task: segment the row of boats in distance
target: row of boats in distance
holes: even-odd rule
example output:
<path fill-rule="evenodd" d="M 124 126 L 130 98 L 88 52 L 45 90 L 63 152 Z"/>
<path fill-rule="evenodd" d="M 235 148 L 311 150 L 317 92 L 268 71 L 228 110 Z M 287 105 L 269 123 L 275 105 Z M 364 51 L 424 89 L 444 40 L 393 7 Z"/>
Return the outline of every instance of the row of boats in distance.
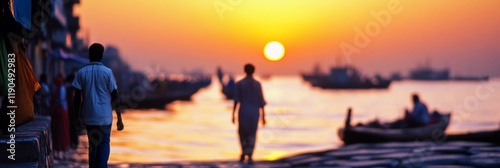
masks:
<path fill-rule="evenodd" d="M 163 78 L 156 78 L 152 80 L 146 80 L 133 84 L 133 86 L 140 86 L 144 88 L 148 88 L 145 93 L 141 93 L 140 99 L 134 100 L 132 104 L 129 108 L 144 109 L 150 108 L 163 109 L 165 105 L 177 100 L 190 100 L 193 95 L 201 89 L 211 85 L 211 75 L 198 73 L 189 75 L 177 75 L 177 77 L 168 76 Z M 315 87 L 326 89 L 387 89 L 393 81 L 404 80 L 401 76 L 396 74 L 389 78 L 384 78 L 379 75 L 368 77 L 365 76 L 353 66 L 341 66 L 331 67 L 329 73 L 325 73 L 320 70 L 319 66 L 316 66 L 311 73 L 301 73 L 303 80 Z M 413 80 L 439 81 L 448 80 L 455 80 L 480 81 L 489 80 L 488 76 L 478 77 L 457 77 L 451 78 L 447 69 L 443 70 L 437 70 L 427 67 L 420 67 L 411 71 L 408 79 Z M 223 80 L 223 78 L 227 79 L 227 74 L 226 76 L 219 67 L 217 71 L 217 76 L 222 87 L 221 92 L 227 100 L 233 99 L 235 79 Z M 270 78 L 270 76 L 263 76 L 266 78 Z"/>
<path fill-rule="evenodd" d="M 451 117 L 451 113 L 437 113 L 439 117 L 436 118 L 435 122 L 425 126 L 410 128 L 406 127 L 398 128 L 382 128 L 363 125 L 351 126 L 351 109 L 349 109 L 346 119 L 346 125 L 338 130 L 338 136 L 345 144 L 366 143 L 393 142 L 406 142 L 410 141 L 431 139 L 438 135 L 440 139 L 444 136 L 449 140 L 466 140 L 479 141 L 494 142 L 500 139 L 500 130 L 487 131 L 454 135 L 448 135 L 444 133 L 450 123 Z M 357 69 L 351 66 L 336 67 L 332 67 L 329 74 L 322 73 L 317 65 L 311 74 L 305 73 L 301 74 L 303 79 L 311 84 L 312 86 L 327 89 L 387 89 L 393 80 L 403 80 L 399 75 L 394 75 L 389 79 L 385 79 L 379 76 L 371 77 L 363 77 Z M 443 70 L 439 71 L 426 67 L 414 69 L 410 73 L 410 80 L 440 81 L 447 80 L 462 80 L 475 81 L 488 80 L 490 77 L 463 77 L 449 78 L 449 70 Z M 442 131 L 436 134 L 436 130 Z"/>
<path fill-rule="evenodd" d="M 397 81 L 405 79 L 400 74 L 396 73 L 391 76 L 391 78 L 384 78 L 379 75 L 376 75 L 372 77 L 363 76 L 354 66 L 339 66 L 331 67 L 329 73 L 323 73 L 317 64 L 311 73 L 301 73 L 303 80 L 309 83 L 314 87 L 317 87 L 325 89 L 387 89 L 393 81 Z M 412 70 L 411 70 L 407 79 L 411 80 L 434 81 L 445 81 L 449 80 L 466 81 L 485 81 L 489 80 L 489 76 L 459 76 L 451 77 L 449 69 L 439 70 L 432 69 L 428 66 L 422 66 Z"/>

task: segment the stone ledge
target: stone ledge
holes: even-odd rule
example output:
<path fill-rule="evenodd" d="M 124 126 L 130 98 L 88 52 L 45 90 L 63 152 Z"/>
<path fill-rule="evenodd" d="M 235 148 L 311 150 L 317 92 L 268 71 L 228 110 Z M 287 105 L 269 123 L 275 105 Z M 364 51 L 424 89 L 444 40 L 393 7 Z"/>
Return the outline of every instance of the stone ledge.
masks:
<path fill-rule="evenodd" d="M 47 116 L 35 116 L 34 120 L 28 123 L 18 127 L 16 127 L 15 138 L 15 160 L 8 159 L 9 152 L 5 150 L 0 150 L 0 168 L 5 166 L 10 167 L 23 167 L 29 165 L 38 165 L 34 167 L 48 167 L 52 162 L 52 156 L 51 158 L 52 149 L 50 129 L 51 119 Z M 0 149 L 10 149 L 9 144 L 6 143 L 10 140 L 10 134 L 7 134 L 0 137 Z"/>

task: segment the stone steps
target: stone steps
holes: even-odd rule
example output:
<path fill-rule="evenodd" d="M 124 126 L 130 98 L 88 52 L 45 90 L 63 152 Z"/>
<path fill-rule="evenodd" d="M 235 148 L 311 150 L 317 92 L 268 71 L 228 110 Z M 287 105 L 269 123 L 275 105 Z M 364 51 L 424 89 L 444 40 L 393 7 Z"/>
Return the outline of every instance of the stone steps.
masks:
<path fill-rule="evenodd" d="M 34 167 L 28 165 L 36 165 L 35 167 L 43 168 L 48 167 L 52 164 L 52 159 L 51 155 L 52 151 L 51 141 L 50 126 L 51 119 L 47 116 L 35 116 L 34 120 L 28 123 L 18 127 L 16 127 L 15 138 L 15 160 L 7 159 L 10 153 L 6 151 L 0 151 L 0 167 Z M 7 134 L 0 137 L 0 149 L 8 149 L 11 147 L 6 143 L 11 140 L 9 136 L 11 134 Z"/>

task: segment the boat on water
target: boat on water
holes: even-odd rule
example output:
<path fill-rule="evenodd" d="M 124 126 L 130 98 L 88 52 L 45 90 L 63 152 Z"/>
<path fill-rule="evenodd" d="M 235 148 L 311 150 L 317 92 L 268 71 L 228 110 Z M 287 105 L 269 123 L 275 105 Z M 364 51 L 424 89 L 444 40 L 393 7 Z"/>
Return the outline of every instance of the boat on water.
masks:
<path fill-rule="evenodd" d="M 327 74 L 323 73 L 319 65 L 315 65 L 313 69 L 312 73 L 301 73 L 301 77 L 302 77 L 304 81 L 309 82 L 312 84 L 312 82 L 319 80 L 325 77 L 327 77 Z"/>
<path fill-rule="evenodd" d="M 457 76 L 453 78 L 453 80 L 462 81 L 488 81 L 490 77 L 488 76 Z"/>
<path fill-rule="evenodd" d="M 410 79 L 413 80 L 428 80 L 432 81 L 443 80 L 449 80 L 450 78 L 448 69 L 438 70 L 430 68 L 432 67 L 426 66 L 420 66 L 422 67 L 418 67 L 410 71 Z"/>
<path fill-rule="evenodd" d="M 347 116 L 346 121 L 345 127 L 339 129 L 338 134 L 340 138 L 345 144 L 364 143 L 370 143 L 393 142 L 406 142 L 418 140 L 423 140 L 441 138 L 435 136 L 445 135 L 444 133 L 448 126 L 451 118 L 451 114 L 441 114 L 439 118 L 435 122 L 425 126 L 420 127 L 406 128 L 379 128 L 367 126 L 352 126 L 350 125 L 352 111 L 349 109 Z"/>
<path fill-rule="evenodd" d="M 225 86 L 223 86 L 222 91 L 222 92 L 226 99 L 230 100 L 234 99 L 234 89 L 230 89 L 229 87 Z"/>
<path fill-rule="evenodd" d="M 191 98 L 194 94 L 198 92 L 199 89 L 193 88 L 192 89 L 180 90 L 176 90 L 168 92 L 162 93 L 148 93 L 145 98 L 141 100 L 136 102 L 136 106 L 133 108 L 138 109 L 164 109 L 166 105 L 173 102 L 177 100 L 183 100 L 187 101 L 192 99 Z"/>
<path fill-rule="evenodd" d="M 229 78 L 227 82 L 224 79 L 227 75 L 226 76 L 220 67 L 218 68 L 217 69 L 217 76 L 218 80 L 221 85 L 221 92 L 227 100 L 232 100 L 234 97 L 235 83 L 235 79 L 230 75 L 227 77 Z"/>
<path fill-rule="evenodd" d="M 377 75 L 377 76 L 370 78 L 362 76 L 357 69 L 351 66 L 345 66 L 341 67 L 332 67 L 329 74 L 322 73 L 317 66 L 311 74 L 303 73 L 301 75 L 305 82 L 309 82 L 313 87 L 317 87 L 325 89 L 387 89 L 393 80 L 385 79 Z"/>
<path fill-rule="evenodd" d="M 409 79 L 414 80 L 435 81 L 455 80 L 456 81 L 485 81 L 489 80 L 489 76 L 459 76 L 451 77 L 449 69 L 442 69 L 440 70 L 432 68 L 428 65 L 422 65 L 410 71 L 409 76 L 410 74 Z"/>
<path fill-rule="evenodd" d="M 164 109 L 166 105 L 173 102 L 177 100 L 185 101 L 189 101 L 193 95 L 197 93 L 199 90 L 208 86 L 211 84 L 211 78 L 207 76 L 186 76 L 182 77 L 170 78 L 160 80 L 156 79 L 152 81 L 147 83 L 147 87 L 142 87 L 148 90 L 144 93 L 144 97 L 139 98 L 133 100 L 128 106 L 134 109 Z"/>

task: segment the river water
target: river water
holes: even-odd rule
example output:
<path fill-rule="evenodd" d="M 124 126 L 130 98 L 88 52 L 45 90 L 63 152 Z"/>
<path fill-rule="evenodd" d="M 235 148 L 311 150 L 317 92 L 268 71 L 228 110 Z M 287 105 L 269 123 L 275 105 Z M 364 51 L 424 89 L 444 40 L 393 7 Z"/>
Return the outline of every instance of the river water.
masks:
<path fill-rule="evenodd" d="M 302 152 L 334 148 L 343 144 L 337 135 L 337 129 L 343 126 L 348 106 L 353 108 L 353 123 L 368 121 L 375 118 L 385 121 L 390 121 L 403 116 L 404 109 L 412 107 L 410 95 L 416 91 L 431 110 L 453 112 L 452 122 L 448 128 L 447 133 L 461 133 L 465 132 L 499 128 L 500 118 L 500 79 L 496 78 L 486 82 L 445 81 L 437 82 L 407 81 L 396 81 L 386 90 L 324 90 L 311 87 L 298 76 L 276 76 L 266 80 L 261 80 L 265 97 L 268 103 L 266 109 L 268 124 L 264 127 L 259 128 L 257 145 L 254 158 L 258 160 L 272 160 Z M 237 160 L 240 153 L 236 129 L 236 125 L 231 124 L 231 115 L 232 101 L 225 100 L 220 91 L 220 86 L 214 77 L 212 85 L 195 94 L 192 101 L 186 102 L 179 101 L 168 105 L 166 110 L 128 110 L 123 115 L 125 130 L 121 132 L 112 131 L 110 163 L 151 163 L 194 160 L 194 161 L 215 160 Z"/>

